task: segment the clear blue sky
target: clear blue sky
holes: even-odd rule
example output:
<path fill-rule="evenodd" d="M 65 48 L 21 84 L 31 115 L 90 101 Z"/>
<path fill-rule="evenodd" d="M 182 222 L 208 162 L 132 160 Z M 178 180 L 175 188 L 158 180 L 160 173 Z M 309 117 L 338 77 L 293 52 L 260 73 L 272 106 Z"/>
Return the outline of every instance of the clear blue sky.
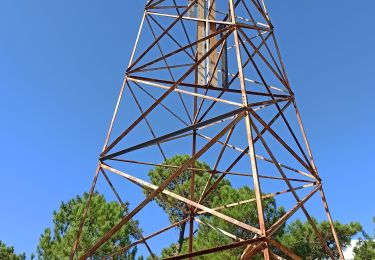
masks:
<path fill-rule="evenodd" d="M 30 253 L 35 251 L 39 236 L 47 226 L 51 225 L 52 213 L 62 201 L 88 190 L 105 135 L 142 13 L 144 1 L 93 1 L 1 0 L 0 5 L 0 143 L 2 148 L 0 159 L 1 166 L 0 181 L 0 240 L 15 246 L 17 251 Z M 371 219 L 375 214 L 374 191 L 374 165 L 375 127 L 374 118 L 375 32 L 373 27 L 375 2 L 342 0 L 330 1 L 317 0 L 311 1 L 269 0 L 268 4 L 290 80 L 293 86 L 320 173 L 325 182 L 326 192 L 334 218 L 344 222 L 360 221 L 368 232 L 373 229 Z"/>

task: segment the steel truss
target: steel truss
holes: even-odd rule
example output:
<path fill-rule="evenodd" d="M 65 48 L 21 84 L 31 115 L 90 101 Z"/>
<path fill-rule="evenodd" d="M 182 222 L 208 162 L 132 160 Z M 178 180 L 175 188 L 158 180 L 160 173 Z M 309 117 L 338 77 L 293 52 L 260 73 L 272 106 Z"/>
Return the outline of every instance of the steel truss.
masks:
<path fill-rule="evenodd" d="M 261 252 L 265 259 L 281 259 L 271 249 L 276 248 L 292 259 L 302 259 L 276 241 L 273 236 L 297 211 L 302 213 L 310 223 L 323 248 L 330 257 L 334 256 L 306 208 L 306 204 L 315 194 L 320 194 L 340 258 L 344 259 L 323 190 L 322 181 L 318 174 L 293 93 L 282 60 L 272 24 L 263 0 L 149 0 L 146 5 L 136 42 L 119 96 L 83 215 L 77 237 L 72 249 L 71 258 L 88 259 L 118 231 L 156 198 L 170 198 L 185 204 L 190 208 L 186 218 L 147 235 L 140 234 L 140 239 L 125 247 L 116 249 L 107 259 L 117 256 L 137 245 L 144 244 L 151 256 L 156 255 L 147 241 L 183 224 L 189 226 L 186 239 L 189 246 L 188 252 L 168 259 L 186 259 L 235 248 L 243 248 L 242 259 L 249 259 Z M 101 174 L 123 206 L 123 200 L 110 179 L 112 173 L 150 192 L 143 201 L 127 212 L 126 216 L 80 256 L 76 254 L 85 220 L 98 178 Z M 205 206 L 205 200 L 217 187 L 222 180 L 231 177 L 243 178 L 242 184 L 251 185 L 256 197 L 213 208 Z M 193 249 L 194 229 L 198 225 L 205 225 L 232 239 L 232 243 L 198 251 Z M 264 201 L 268 199 L 288 195 L 294 204 L 283 216 L 268 227 L 264 216 Z M 172 170 L 170 175 L 161 185 L 157 186 L 128 172 L 130 167 L 164 167 Z M 241 206 L 249 203 L 256 203 L 259 224 L 255 227 L 220 212 L 224 209 Z M 206 223 L 199 217 L 207 213 L 252 233 L 254 237 L 240 237 Z M 196 168 L 195 163 L 199 158 L 211 164 L 210 177 L 200 198 L 195 193 L 195 174 L 205 169 Z M 190 195 L 186 196 L 169 191 L 167 186 L 187 170 L 191 171 Z M 190 159 L 181 166 L 169 165 L 162 162 L 177 151 L 172 146 L 179 147 L 178 153 L 190 153 Z M 131 102 L 129 109 L 121 116 L 121 107 Z M 147 161 L 139 154 L 149 154 Z M 278 184 L 267 186 L 267 181 Z M 242 165 L 243 160 L 249 167 Z"/>

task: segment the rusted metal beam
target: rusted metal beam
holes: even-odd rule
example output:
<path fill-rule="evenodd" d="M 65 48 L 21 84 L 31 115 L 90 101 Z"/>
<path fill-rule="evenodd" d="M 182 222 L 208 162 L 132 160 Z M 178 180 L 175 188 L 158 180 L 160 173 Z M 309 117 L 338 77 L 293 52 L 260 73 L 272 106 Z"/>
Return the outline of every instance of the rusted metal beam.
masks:
<path fill-rule="evenodd" d="M 153 139 L 145 142 L 114 153 L 112 154 L 107 155 L 101 158 L 101 161 L 103 161 L 114 158 L 123 154 L 127 153 L 147 147 L 161 142 L 166 139 L 168 139 L 185 133 L 204 126 L 221 120 L 232 116 L 241 114 L 242 112 L 246 110 L 247 109 L 243 107 L 238 109 L 237 109 L 222 115 L 213 118 L 205 121 L 173 132 Z"/>
<path fill-rule="evenodd" d="M 248 239 L 243 241 L 235 242 L 225 245 L 211 248 L 199 251 L 193 252 L 195 253 L 190 253 L 172 257 L 166 258 L 164 259 L 167 260 L 173 260 L 184 259 L 188 258 L 193 257 L 210 254 L 222 251 L 236 248 L 246 246 L 244 245 L 255 243 L 266 240 L 266 239 L 262 237 L 258 237 L 260 238 Z"/>
<path fill-rule="evenodd" d="M 302 260 L 302 258 L 297 255 L 290 250 L 286 247 L 281 244 L 275 240 L 271 239 L 268 243 L 277 248 L 282 252 L 293 259 L 294 260 Z"/>

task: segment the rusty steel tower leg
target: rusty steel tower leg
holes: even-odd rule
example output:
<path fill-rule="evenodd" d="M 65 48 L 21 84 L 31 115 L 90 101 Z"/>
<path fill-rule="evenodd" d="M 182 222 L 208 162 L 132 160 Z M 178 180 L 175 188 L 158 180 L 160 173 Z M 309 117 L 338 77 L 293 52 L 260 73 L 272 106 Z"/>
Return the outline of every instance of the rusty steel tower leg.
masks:
<path fill-rule="evenodd" d="M 306 218 L 328 259 L 344 258 L 334 224 L 323 189 L 322 180 L 318 173 L 292 89 L 289 82 L 271 21 L 263 0 L 148 0 L 134 47 L 100 158 L 94 179 L 71 252 L 70 259 L 89 259 L 99 255 L 105 259 L 113 259 L 140 245 L 144 246 L 142 253 L 154 258 L 160 254 L 154 247 L 153 240 L 167 247 L 176 242 L 181 247 L 166 259 L 193 259 L 198 256 L 217 257 L 219 252 L 237 256 L 241 259 L 250 259 L 260 253 L 264 259 L 302 259 L 287 246 L 277 241 L 277 234 L 292 216 Z M 87 248 L 82 248 L 81 241 L 84 237 L 92 198 L 100 177 L 124 209 L 126 200 L 130 205 L 119 222 L 108 228 L 105 234 Z M 335 249 L 330 248 L 305 204 L 313 198 L 319 197 L 331 228 Z M 184 217 L 170 221 L 167 226 L 158 220 L 166 216 L 153 216 L 153 224 L 145 220 L 144 210 L 149 206 L 156 206 L 155 198 L 181 210 Z M 122 246 L 117 245 L 103 257 L 101 250 L 106 243 L 112 240 L 125 225 L 134 225 L 133 220 L 140 220 L 137 238 Z M 218 189 L 223 182 L 251 190 L 251 197 L 235 199 L 213 206 L 211 201 L 214 195 L 218 202 L 225 201 Z M 197 235 L 202 226 L 223 240 L 210 248 L 197 243 Z M 151 182 L 146 174 L 155 167 L 166 169 L 170 173 L 158 186 Z M 180 165 L 169 165 L 165 160 L 177 154 L 188 154 L 188 159 Z M 148 194 L 141 199 L 125 189 L 118 190 L 119 181 Z M 245 220 L 232 214 L 236 209 L 245 210 L 250 206 L 256 216 Z M 273 205 L 284 206 L 287 205 L 285 213 L 270 218 L 267 209 Z M 183 192 L 179 183 L 181 176 L 187 173 L 190 181 L 189 187 Z M 210 169 L 200 169 L 196 161 L 204 161 Z M 208 176 L 204 183 L 199 182 L 199 175 L 203 172 Z M 172 231 L 179 228 L 179 235 Z"/>
<path fill-rule="evenodd" d="M 246 126 L 246 132 L 248 141 L 249 149 L 249 153 L 251 164 L 251 171 L 253 175 L 254 187 L 255 194 L 258 214 L 258 218 L 260 230 L 262 236 L 266 237 L 266 228 L 265 224 L 263 208 L 261 194 L 261 189 L 260 182 L 258 174 L 258 168 L 256 158 L 255 149 L 253 141 L 252 127 L 251 125 L 250 116 L 248 112 L 246 112 L 245 122 Z M 236 27 L 233 33 L 236 51 L 237 60 L 238 68 L 238 76 L 240 81 L 243 107 L 248 107 L 249 106 L 246 90 L 246 86 L 245 79 L 243 71 L 241 54 L 240 47 L 239 37 L 238 32 Z M 229 0 L 230 11 L 231 17 L 231 21 L 236 25 L 236 15 L 233 0 Z M 271 259 L 270 258 L 268 247 L 266 247 L 263 251 L 264 258 L 267 260 Z"/>

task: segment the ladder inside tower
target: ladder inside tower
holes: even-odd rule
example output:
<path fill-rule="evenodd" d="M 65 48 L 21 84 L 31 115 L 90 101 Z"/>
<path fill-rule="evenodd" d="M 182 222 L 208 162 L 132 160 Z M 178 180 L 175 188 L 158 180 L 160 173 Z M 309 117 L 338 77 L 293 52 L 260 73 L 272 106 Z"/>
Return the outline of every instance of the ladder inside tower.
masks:
<path fill-rule="evenodd" d="M 222 51 L 220 57 L 218 49 L 214 50 L 204 62 L 202 62 L 198 65 L 196 77 L 196 84 L 201 85 L 205 85 L 209 84 L 214 87 L 218 87 L 220 85 L 225 88 L 228 83 L 228 72 L 227 49 L 226 41 L 221 47 Z M 197 41 L 214 34 L 217 32 L 216 13 L 216 0 L 197 0 L 195 7 L 189 10 L 189 17 L 198 18 L 197 27 Z M 198 60 L 208 52 L 210 51 L 211 47 L 215 45 L 218 40 L 218 36 L 212 36 L 208 40 L 197 43 L 197 49 L 196 60 Z M 188 5 L 192 4 L 195 0 L 188 0 Z M 219 82 L 219 75 L 221 75 L 221 82 Z"/>

